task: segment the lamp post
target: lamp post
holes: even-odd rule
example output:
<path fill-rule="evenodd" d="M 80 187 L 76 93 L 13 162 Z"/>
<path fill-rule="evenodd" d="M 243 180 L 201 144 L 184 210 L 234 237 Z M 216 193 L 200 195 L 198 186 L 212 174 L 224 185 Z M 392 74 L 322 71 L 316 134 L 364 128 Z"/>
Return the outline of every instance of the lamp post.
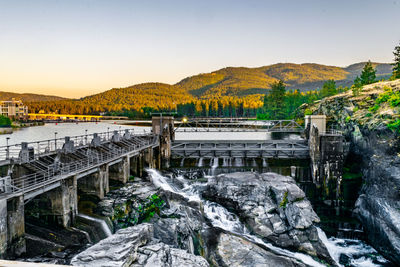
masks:
<path fill-rule="evenodd" d="M 56 132 L 54 133 L 55 137 L 55 150 L 57 150 L 57 136 L 58 132 Z"/>
<path fill-rule="evenodd" d="M 6 159 L 9 159 L 9 141 L 10 137 L 7 137 L 6 140 L 7 149 L 6 152 Z"/>
<path fill-rule="evenodd" d="M 110 127 L 107 127 L 107 139 L 109 139 L 109 131 Z"/>
<path fill-rule="evenodd" d="M 85 138 L 86 146 L 88 143 L 88 134 L 87 136 L 88 131 L 86 128 L 85 133 Z"/>

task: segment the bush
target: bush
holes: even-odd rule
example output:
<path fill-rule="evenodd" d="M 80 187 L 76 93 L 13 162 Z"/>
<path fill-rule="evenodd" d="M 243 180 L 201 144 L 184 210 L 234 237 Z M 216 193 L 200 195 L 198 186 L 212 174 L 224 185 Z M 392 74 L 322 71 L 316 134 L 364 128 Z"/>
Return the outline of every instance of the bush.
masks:
<path fill-rule="evenodd" d="M 284 196 L 279 206 L 284 209 L 285 209 L 288 203 L 288 192 L 287 190 L 284 194 Z"/>
<path fill-rule="evenodd" d="M 369 111 L 374 113 L 379 109 L 380 105 L 379 104 L 375 104 L 375 105 L 369 108 Z"/>
<path fill-rule="evenodd" d="M 11 122 L 10 118 L 2 115 L 0 115 L 0 127 L 7 127 L 11 126 Z"/>
<path fill-rule="evenodd" d="M 391 123 L 390 123 L 387 125 L 389 129 L 390 129 L 398 133 L 400 133 L 400 119 L 397 119 L 397 120 Z"/>
<path fill-rule="evenodd" d="M 348 115 L 345 120 L 345 122 L 349 122 L 351 119 L 350 115 L 349 117 Z"/>
<path fill-rule="evenodd" d="M 304 115 L 312 115 L 313 114 L 312 110 L 307 108 L 304 113 Z"/>
<path fill-rule="evenodd" d="M 353 96 L 358 96 L 360 93 L 362 89 L 362 87 L 354 86 L 353 85 L 352 90 Z"/>

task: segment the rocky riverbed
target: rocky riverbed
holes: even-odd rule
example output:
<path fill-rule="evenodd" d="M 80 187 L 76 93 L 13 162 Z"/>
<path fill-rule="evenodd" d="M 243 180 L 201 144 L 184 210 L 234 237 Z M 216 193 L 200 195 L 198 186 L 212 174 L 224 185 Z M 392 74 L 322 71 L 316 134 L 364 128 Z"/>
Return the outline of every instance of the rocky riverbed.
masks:
<path fill-rule="evenodd" d="M 252 172 L 222 174 L 217 176 L 187 179 L 182 175 L 162 174 L 154 170 L 148 170 L 148 179 L 138 179 L 127 186 L 109 193 L 107 197 L 100 202 L 96 210 L 97 214 L 109 217 L 113 222 L 116 233 L 78 254 L 72 260 L 70 264 L 80 266 L 337 266 L 344 262 L 348 266 L 362 266 L 367 263 L 374 267 L 386 262 L 382 257 L 374 260 L 368 259 L 362 250 L 355 251 L 350 243 L 345 244 L 332 240 L 328 240 L 322 230 L 317 227 L 319 219 L 305 195 L 292 178 L 272 173 L 259 174 Z M 345 254 L 338 252 L 345 247 L 349 247 Z M 376 253 L 371 247 L 368 253 Z"/>

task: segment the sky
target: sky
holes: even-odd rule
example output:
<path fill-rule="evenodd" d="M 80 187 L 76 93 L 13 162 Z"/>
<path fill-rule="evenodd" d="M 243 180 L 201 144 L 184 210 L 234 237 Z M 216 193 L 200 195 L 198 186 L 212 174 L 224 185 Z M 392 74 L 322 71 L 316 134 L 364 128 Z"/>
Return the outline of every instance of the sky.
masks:
<path fill-rule="evenodd" d="M 281 62 L 304 63 L 308 62 L 339 66 L 346 66 L 359 61 L 391 62 L 393 58 L 392 50 L 400 41 L 400 0 L 229 0 L 137 0 L 34 0 L 0 0 L 0 90 L 20 93 L 27 92 L 77 98 L 115 88 L 124 87 L 143 82 L 161 82 L 173 84 L 188 76 L 209 72 L 228 66 L 257 67 Z"/>

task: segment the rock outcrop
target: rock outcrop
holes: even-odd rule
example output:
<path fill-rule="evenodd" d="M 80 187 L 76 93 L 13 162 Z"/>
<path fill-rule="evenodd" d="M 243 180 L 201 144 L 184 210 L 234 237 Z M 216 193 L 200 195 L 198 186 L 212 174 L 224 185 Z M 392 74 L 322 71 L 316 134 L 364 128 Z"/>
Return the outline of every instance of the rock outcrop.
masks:
<path fill-rule="evenodd" d="M 360 93 L 355 95 L 350 91 L 324 99 L 317 104 L 307 107 L 317 114 L 326 114 L 331 121 L 336 122 L 343 131 L 346 138 L 350 143 L 350 154 L 361 159 L 357 164 L 361 165 L 363 180 L 363 185 L 355 206 L 355 213 L 363 225 L 370 243 L 383 255 L 394 262 L 400 262 L 400 143 L 398 134 L 389 129 L 387 125 L 392 122 L 399 119 L 399 107 L 391 105 L 385 101 L 377 103 L 378 97 L 387 92 L 400 92 L 400 80 L 388 82 L 382 82 L 364 86 Z"/>
<path fill-rule="evenodd" d="M 226 266 L 245 267 L 250 266 L 254 267 L 269 266 L 279 266 L 292 267 L 297 266 L 301 267 L 308 266 L 291 258 L 288 258 L 283 256 L 279 256 L 264 249 L 246 240 L 241 237 L 224 233 L 220 233 L 217 242 L 218 242 L 212 260 L 216 266 Z"/>
<path fill-rule="evenodd" d="M 71 264 L 75 266 L 139 266 L 184 266 L 207 267 L 209 265 L 205 259 L 199 256 L 194 255 L 180 249 L 173 248 L 168 245 L 161 242 L 154 238 L 153 225 L 145 223 L 132 227 L 125 228 L 118 231 L 113 235 L 103 240 L 72 258 Z"/>
<path fill-rule="evenodd" d="M 203 191 L 203 196 L 208 199 L 218 203 L 239 215 L 251 231 L 264 239 L 278 246 L 286 248 L 293 248 L 321 258 L 330 261 L 332 261 L 326 248 L 319 238 L 314 223 L 319 222 L 319 218 L 313 210 L 310 202 L 305 198 L 305 194 L 296 184 L 293 178 L 273 173 L 267 173 L 261 174 L 248 172 L 246 173 L 235 173 L 219 175 L 210 179 L 207 188 Z"/>

